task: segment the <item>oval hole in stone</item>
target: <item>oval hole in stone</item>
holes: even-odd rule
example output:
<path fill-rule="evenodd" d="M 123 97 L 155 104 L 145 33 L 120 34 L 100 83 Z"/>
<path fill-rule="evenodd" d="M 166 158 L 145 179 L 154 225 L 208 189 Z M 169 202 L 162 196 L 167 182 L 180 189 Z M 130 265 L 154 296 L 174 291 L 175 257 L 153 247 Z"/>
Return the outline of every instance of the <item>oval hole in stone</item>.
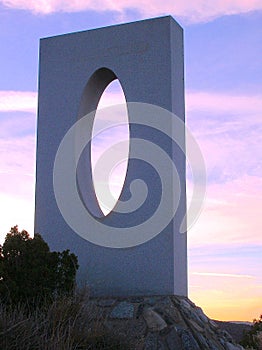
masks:
<path fill-rule="evenodd" d="M 95 192 L 99 205 L 104 215 L 108 215 L 113 209 L 117 203 L 121 194 L 125 180 L 128 165 L 129 147 L 129 125 L 128 114 L 125 96 L 119 80 L 113 80 L 104 91 L 99 102 L 96 112 L 92 131 L 91 154 L 91 159 L 92 175 Z M 107 192 L 110 191 L 111 195 Z"/>

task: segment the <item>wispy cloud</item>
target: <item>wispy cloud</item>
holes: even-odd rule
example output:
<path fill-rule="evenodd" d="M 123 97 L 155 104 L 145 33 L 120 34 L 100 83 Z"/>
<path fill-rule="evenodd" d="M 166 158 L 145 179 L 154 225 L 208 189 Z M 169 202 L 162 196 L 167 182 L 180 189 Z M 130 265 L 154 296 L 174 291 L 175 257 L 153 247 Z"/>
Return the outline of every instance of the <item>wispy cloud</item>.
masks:
<path fill-rule="evenodd" d="M 8 186 L 3 185 L 4 181 L 2 176 L 5 174 L 13 174 L 30 176 L 34 174 L 35 158 L 35 145 L 36 141 L 35 138 L 36 116 L 35 114 L 26 112 L 18 112 L 10 111 L 12 112 L 1 113 L 0 118 L 0 171 L 2 182 L 1 180 L 0 187 L 1 191 L 4 191 Z M 4 179 L 8 182 L 8 176 Z M 17 187 L 14 184 L 13 187 Z"/>
<path fill-rule="evenodd" d="M 197 111 L 204 112 L 208 112 L 216 115 L 219 114 L 227 114 L 233 115 L 237 114 L 242 116 L 248 114 L 253 114 L 261 116 L 262 106 L 262 95 L 241 95 L 226 93 L 220 93 L 204 91 L 187 91 L 186 96 L 186 104 L 187 112 Z"/>
<path fill-rule="evenodd" d="M 1 104 L 0 125 L 0 210 L 1 214 L 0 231 L 0 242 L 1 244 L 6 233 L 10 230 L 11 226 L 18 224 L 21 229 L 26 229 L 33 235 L 34 211 L 34 187 L 35 183 L 34 179 L 35 167 L 35 126 L 36 116 L 34 112 L 36 108 L 34 107 L 36 99 L 34 97 L 35 93 L 25 93 L 15 92 L 10 95 L 8 91 L 0 95 L 8 100 L 8 96 L 14 97 L 5 105 Z M 22 97 L 25 97 L 25 101 Z"/>
<path fill-rule="evenodd" d="M 35 136 L 30 135 L 18 138 L 11 138 L 4 140 L 0 139 L 0 152 L 1 156 L 0 161 L 0 173 L 1 179 L 0 188 L 1 192 L 5 191 L 8 187 L 12 191 L 17 192 L 17 186 L 21 186 L 22 189 L 25 189 L 25 179 L 21 179 L 21 183 L 16 181 L 12 182 L 14 179 L 9 175 L 14 174 L 20 177 L 23 176 L 30 176 L 34 175 L 35 161 Z M 28 181 L 32 182 L 33 178 Z M 23 195 L 25 195 L 24 190 L 23 191 Z M 9 186 L 6 185 L 9 183 Z"/>
<path fill-rule="evenodd" d="M 190 298 L 196 303 L 200 305 L 207 313 L 209 317 L 224 320 L 245 320 L 250 321 L 259 315 L 259 311 L 261 304 L 261 291 L 258 287 L 261 283 L 261 279 L 257 269 L 254 274 L 244 273 L 248 261 L 242 262 L 241 256 L 235 256 L 234 258 L 228 257 L 228 261 L 221 260 L 217 265 L 217 272 L 205 272 L 205 266 L 209 265 L 213 265 L 212 258 L 207 261 L 201 261 L 202 269 L 189 274 Z M 223 272 L 228 270 L 228 272 Z"/>
<path fill-rule="evenodd" d="M 186 91 L 186 108 L 188 113 L 199 111 L 202 112 L 212 112 L 215 114 L 230 113 L 230 115 L 235 114 L 245 115 L 247 113 L 252 113 L 261 116 L 262 104 L 262 95 L 239 95 L 227 93 L 219 93 L 204 91 L 190 91 Z M 0 91 L 0 112 L 13 111 L 17 111 L 36 112 L 37 108 L 37 93 L 32 91 L 15 91 L 11 90 L 3 91 Z M 115 105 L 116 104 L 123 103 L 124 96 L 122 92 L 116 92 L 110 91 L 103 95 L 101 102 L 101 108 Z"/>
<path fill-rule="evenodd" d="M 0 91 L 0 112 L 2 112 L 0 116 L 0 210 L 1 214 L 0 233 L 0 244 L 3 240 L 5 234 L 9 231 L 11 226 L 18 224 L 22 228 L 29 230 L 31 234 L 33 233 L 34 211 L 34 188 L 35 148 L 36 94 L 32 92 L 28 92 Z"/>
<path fill-rule="evenodd" d="M 262 244 L 262 238 L 260 230 L 262 224 L 262 220 L 260 210 L 262 203 L 262 179 L 258 177 L 246 175 L 234 180 L 216 184 L 208 184 L 207 197 L 204 208 L 197 222 L 189 232 L 189 241 L 192 246 L 219 244 L 225 245 L 234 243 L 255 244 Z M 219 203 L 220 200 L 223 204 Z"/>
<path fill-rule="evenodd" d="M 0 91 L 0 112 L 8 112 L 19 111 L 36 113 L 37 107 L 37 94 L 36 92 L 26 91 Z"/>
<path fill-rule="evenodd" d="M 208 180 L 207 187 L 207 194 L 204 209 L 197 223 L 189 232 L 189 239 L 191 245 L 232 244 L 232 242 L 261 243 L 261 235 L 259 231 L 262 221 L 259 211 L 261 207 L 262 190 L 261 165 L 262 161 L 261 144 L 261 127 L 262 95 L 239 95 L 201 91 L 187 91 L 186 97 L 187 119 L 187 124 L 193 132 L 200 146 L 205 160 Z M 189 173 L 188 187 L 189 194 L 192 183 Z"/>
<path fill-rule="evenodd" d="M 250 275 L 238 274 L 221 273 L 205 272 L 191 272 L 192 275 L 204 276 L 209 277 L 214 277 L 231 278 L 239 278 L 254 279 L 255 277 Z"/>
<path fill-rule="evenodd" d="M 245 175 L 261 177 L 261 170 L 262 154 L 260 150 L 262 129 L 261 122 L 262 102 L 262 95 L 235 95 L 204 92 L 188 92 L 186 104 L 187 112 L 187 124 L 193 132 L 202 150 L 206 163 L 208 174 L 209 183 L 224 183 L 239 178 L 244 178 Z"/>
<path fill-rule="evenodd" d="M 41 0 L 37 1 L 31 0 L 1 0 L 0 2 L 7 7 L 18 9 L 25 9 L 36 13 L 47 14 L 60 11 L 65 12 L 74 12 L 88 10 L 92 10 L 100 12 L 105 11 L 109 11 L 124 12 L 129 9 L 134 9 L 138 11 L 143 15 L 155 15 L 168 14 L 170 13 L 176 16 L 184 18 L 189 22 L 196 22 L 209 21 L 221 16 L 243 13 L 262 9 L 262 4 L 260 0 L 216 0 L 212 1 L 212 4 L 201 0 L 194 0 L 186 1 L 180 0 L 176 1 L 172 0 L 166 0 L 165 2 L 161 2 L 158 0 L 121 0 L 116 1 L 100 0 L 77 0 L 73 1 L 69 0 Z"/>

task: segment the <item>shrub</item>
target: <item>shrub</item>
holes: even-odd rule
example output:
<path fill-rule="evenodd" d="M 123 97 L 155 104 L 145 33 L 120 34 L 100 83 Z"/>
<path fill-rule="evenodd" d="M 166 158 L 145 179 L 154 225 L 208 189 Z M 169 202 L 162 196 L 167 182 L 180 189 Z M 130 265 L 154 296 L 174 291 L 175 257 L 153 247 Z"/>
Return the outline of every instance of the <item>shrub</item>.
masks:
<path fill-rule="evenodd" d="M 75 277 L 78 266 L 77 257 L 68 250 L 61 252 L 50 252 L 48 245 L 43 239 L 40 234 L 35 234 L 34 238 L 30 238 L 29 233 L 23 229 L 20 233 L 15 225 L 6 236 L 4 244 L 0 248 L 0 296 L 3 302 L 7 302 L 13 305 L 24 301 L 28 303 L 43 302 L 43 300 L 49 300 L 58 295 L 69 294 L 73 291 L 75 284 Z"/>

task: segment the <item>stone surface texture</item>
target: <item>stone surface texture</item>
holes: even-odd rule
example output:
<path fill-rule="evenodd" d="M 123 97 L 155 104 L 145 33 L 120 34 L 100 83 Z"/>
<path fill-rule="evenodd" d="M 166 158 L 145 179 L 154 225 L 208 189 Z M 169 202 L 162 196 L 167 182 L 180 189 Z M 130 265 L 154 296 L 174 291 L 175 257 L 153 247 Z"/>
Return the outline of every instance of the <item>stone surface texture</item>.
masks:
<path fill-rule="evenodd" d="M 110 298 L 107 304 L 107 299 L 103 298 L 91 299 L 91 303 L 100 307 L 103 305 L 103 321 L 106 329 L 116 332 L 121 336 L 125 337 L 131 349 L 138 350 L 240 350 L 244 348 L 235 343 L 230 335 L 219 327 L 203 313 L 202 309 L 198 307 L 186 297 L 176 296 L 151 296 L 153 297 L 127 298 Z"/>

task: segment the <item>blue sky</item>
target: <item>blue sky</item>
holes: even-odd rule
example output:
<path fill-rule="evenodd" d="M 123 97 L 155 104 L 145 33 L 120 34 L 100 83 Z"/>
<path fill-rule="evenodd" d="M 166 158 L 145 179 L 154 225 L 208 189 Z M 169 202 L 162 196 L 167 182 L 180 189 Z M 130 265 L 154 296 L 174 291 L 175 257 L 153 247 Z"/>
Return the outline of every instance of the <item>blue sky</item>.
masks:
<path fill-rule="evenodd" d="M 262 81 L 262 6 L 261 1 L 218 1 L 213 2 L 189 1 L 185 4 L 181 1 L 174 2 L 144 1 L 95 2 L 89 1 L 50 1 L 0 0 L 0 192 L 1 217 L 0 224 L 1 241 L 12 225 L 17 224 L 33 233 L 34 198 L 35 144 L 39 39 L 48 36 L 89 29 L 171 13 L 184 28 L 185 52 L 185 68 L 187 124 L 195 136 L 202 150 L 206 163 L 208 180 L 205 206 L 199 219 L 188 235 L 189 246 L 190 298 L 204 308 L 211 317 L 223 319 L 251 319 L 261 314 L 262 285 L 261 266 L 262 247 L 261 220 L 262 184 L 261 157 Z M 189 177 L 188 182 L 189 193 L 192 185 Z"/>

